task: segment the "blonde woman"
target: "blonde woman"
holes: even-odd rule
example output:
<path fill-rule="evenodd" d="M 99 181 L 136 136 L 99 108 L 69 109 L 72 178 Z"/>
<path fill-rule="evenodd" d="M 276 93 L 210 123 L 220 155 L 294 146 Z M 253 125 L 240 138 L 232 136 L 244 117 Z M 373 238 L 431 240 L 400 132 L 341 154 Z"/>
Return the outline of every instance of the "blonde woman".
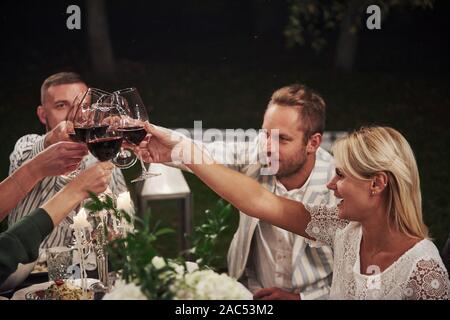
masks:
<path fill-rule="evenodd" d="M 138 151 L 147 162 L 164 162 L 173 160 L 174 155 L 181 160 L 201 179 L 219 194 L 243 212 L 310 239 L 311 245 L 327 244 L 333 247 L 335 264 L 330 299 L 449 299 L 449 284 L 448 275 L 436 247 L 428 238 L 428 231 L 422 220 L 419 174 L 413 153 L 407 141 L 398 131 L 387 127 L 363 128 L 336 142 L 333 148 L 336 165 L 336 175 L 327 185 L 341 201 L 337 207 L 316 206 L 312 207 L 274 195 L 250 178 L 214 163 L 209 156 L 189 140 L 171 137 L 167 132 L 147 124 L 147 130 L 152 136 L 149 141 L 142 143 Z M 202 156 L 194 160 L 189 154 Z"/>

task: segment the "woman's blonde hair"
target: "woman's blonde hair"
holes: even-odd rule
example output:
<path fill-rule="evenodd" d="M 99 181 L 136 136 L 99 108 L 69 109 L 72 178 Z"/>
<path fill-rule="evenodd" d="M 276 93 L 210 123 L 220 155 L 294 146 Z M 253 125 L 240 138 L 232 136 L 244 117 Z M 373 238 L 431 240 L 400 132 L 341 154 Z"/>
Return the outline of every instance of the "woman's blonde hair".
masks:
<path fill-rule="evenodd" d="M 387 198 L 388 217 L 399 231 L 409 236 L 417 238 L 428 238 L 428 229 L 423 222 L 419 173 L 412 149 L 402 134 L 392 128 L 386 127 L 364 127 L 335 142 L 333 146 L 333 154 L 343 173 L 359 179 L 367 180 L 373 177 L 377 172 L 384 172 L 388 175 Z"/>

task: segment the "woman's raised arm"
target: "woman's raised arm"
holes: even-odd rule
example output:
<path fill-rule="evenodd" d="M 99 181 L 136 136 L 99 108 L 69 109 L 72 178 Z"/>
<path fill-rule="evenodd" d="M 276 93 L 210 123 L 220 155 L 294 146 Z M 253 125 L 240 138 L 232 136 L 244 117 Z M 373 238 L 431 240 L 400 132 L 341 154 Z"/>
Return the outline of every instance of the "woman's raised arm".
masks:
<path fill-rule="evenodd" d="M 306 234 L 305 230 L 311 218 L 309 213 L 300 202 L 277 196 L 267 190 L 257 182 L 249 177 L 218 164 L 215 164 L 205 149 L 198 146 L 192 140 L 173 134 L 169 131 L 146 124 L 146 129 L 151 135 L 150 139 L 146 140 L 135 150 L 145 162 L 166 162 L 181 161 L 212 189 L 222 197 L 246 214 L 264 221 L 307 238 L 312 238 Z"/>

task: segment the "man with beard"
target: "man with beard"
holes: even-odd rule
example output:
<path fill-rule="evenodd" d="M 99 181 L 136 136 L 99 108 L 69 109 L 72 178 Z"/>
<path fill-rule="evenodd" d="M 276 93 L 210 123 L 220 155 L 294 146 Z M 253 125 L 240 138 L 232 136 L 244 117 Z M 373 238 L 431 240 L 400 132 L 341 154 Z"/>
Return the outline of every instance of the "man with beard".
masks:
<path fill-rule="evenodd" d="M 228 254 L 228 267 L 230 276 L 241 279 L 255 295 L 255 299 L 326 299 L 328 296 L 332 273 L 332 253 L 329 247 L 314 248 L 306 244 L 304 238 L 244 214 L 240 213 L 239 226 L 233 238 Z M 262 128 L 271 134 L 272 130 L 278 130 L 278 166 L 278 172 L 274 175 L 257 175 L 254 169 L 247 171 L 250 167 L 242 166 L 240 171 L 252 176 L 275 194 L 313 205 L 323 203 L 333 204 L 336 200 L 326 187 L 326 182 L 335 174 L 332 156 L 320 147 L 325 124 L 325 102 L 319 95 L 303 85 L 295 84 L 280 89 L 274 92 L 265 112 Z"/>
<path fill-rule="evenodd" d="M 263 127 L 268 139 L 257 138 L 248 142 L 234 142 L 224 141 L 217 141 L 203 144 L 215 161 L 254 178 L 270 191 L 281 196 L 312 205 L 323 204 L 334 205 L 336 199 L 325 185 L 334 174 L 333 157 L 320 147 L 325 124 L 325 102 L 319 95 L 303 85 L 295 84 L 282 88 L 273 93 L 264 115 Z M 228 252 L 228 269 L 229 275 L 239 280 L 253 292 L 255 299 L 327 299 L 331 282 L 333 261 L 331 247 L 314 248 L 308 245 L 303 237 L 291 233 L 240 212 L 239 226 L 234 236 Z M 266 153 L 270 153 L 271 164 L 262 163 L 260 155 Z M 278 145 L 268 142 L 277 140 L 272 137 L 278 135 Z M 260 146 L 264 145 L 268 148 L 261 154 Z"/>

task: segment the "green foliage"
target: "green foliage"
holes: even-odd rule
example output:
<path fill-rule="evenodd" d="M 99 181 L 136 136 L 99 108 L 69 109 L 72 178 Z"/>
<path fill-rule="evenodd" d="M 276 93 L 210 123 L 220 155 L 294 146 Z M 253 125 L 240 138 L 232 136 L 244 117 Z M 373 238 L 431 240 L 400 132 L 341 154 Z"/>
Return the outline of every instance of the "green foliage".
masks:
<path fill-rule="evenodd" d="M 161 228 L 160 220 L 151 226 L 151 215 L 147 214 L 143 219 L 134 218 L 134 231 L 112 241 L 106 246 L 113 269 L 121 271 L 121 277 L 127 282 L 133 282 L 141 287 L 144 294 L 150 299 L 173 299 L 173 293 L 168 289 L 180 274 L 176 268 L 180 266 L 187 270 L 186 262 L 181 255 L 174 259 L 157 258 L 165 260 L 163 266 L 154 265 L 153 261 L 156 257 L 160 257 L 155 247 L 156 240 L 161 237 L 175 231 L 169 228 Z M 225 203 L 219 199 L 214 210 L 205 212 L 205 220 L 200 226 L 195 228 L 192 238 L 193 247 L 190 251 L 195 257 L 200 268 L 205 269 L 210 268 L 209 264 L 220 258 L 216 253 L 216 247 L 220 234 L 228 228 L 224 225 L 231 212 L 231 205 Z M 112 197 L 106 196 L 104 200 L 100 199 L 94 194 L 90 194 L 90 200 L 84 207 L 94 212 L 106 210 L 114 214 L 117 218 L 126 217 L 127 221 L 131 221 L 130 215 L 122 210 L 117 210 Z"/>
<path fill-rule="evenodd" d="M 335 29 L 339 26 L 343 19 L 347 17 L 351 20 L 350 28 L 349 32 L 356 33 L 361 26 L 361 18 L 366 14 L 366 10 L 369 5 L 379 5 L 382 11 L 382 18 L 384 19 L 391 8 L 420 8 L 424 9 L 433 8 L 434 0 L 352 0 L 344 0 L 324 1 L 318 0 L 289 0 L 289 15 L 288 22 L 284 30 L 284 34 L 288 47 L 292 47 L 296 45 L 304 46 L 309 44 L 312 48 L 318 51 L 325 47 L 327 43 L 325 39 L 325 32 Z"/>
<path fill-rule="evenodd" d="M 221 257 L 217 253 L 217 246 L 219 239 L 219 235 L 226 231 L 228 227 L 227 221 L 232 211 L 232 206 L 226 203 L 220 198 L 213 210 L 206 210 L 204 215 L 204 220 L 201 225 L 194 228 L 194 233 L 190 240 L 191 240 L 193 246 L 190 252 L 195 257 L 195 261 L 201 266 L 209 266 L 211 269 Z"/>
<path fill-rule="evenodd" d="M 152 228 L 150 224 L 151 215 L 146 215 L 144 219 L 134 218 L 134 232 L 128 233 L 123 237 L 116 238 L 107 245 L 107 250 L 112 266 L 114 270 L 121 270 L 121 276 L 127 282 L 132 282 L 136 281 L 142 288 L 145 295 L 150 299 L 170 299 L 171 297 L 167 289 L 170 280 L 160 276 L 164 273 L 171 270 L 169 266 L 159 269 L 155 268 L 151 262 L 154 257 L 158 255 L 154 245 L 158 238 L 166 234 L 174 232 L 171 228 L 160 228 L 160 224 L 156 223 Z M 113 200 L 110 196 L 106 195 L 104 200 L 100 199 L 94 194 L 90 192 L 90 201 L 85 204 L 85 208 L 95 213 L 104 210 L 114 214 L 116 218 L 121 219 L 123 216 L 128 222 L 132 221 L 130 215 L 126 212 L 122 210 L 117 210 Z M 109 232 L 106 228 L 104 232 Z"/>

